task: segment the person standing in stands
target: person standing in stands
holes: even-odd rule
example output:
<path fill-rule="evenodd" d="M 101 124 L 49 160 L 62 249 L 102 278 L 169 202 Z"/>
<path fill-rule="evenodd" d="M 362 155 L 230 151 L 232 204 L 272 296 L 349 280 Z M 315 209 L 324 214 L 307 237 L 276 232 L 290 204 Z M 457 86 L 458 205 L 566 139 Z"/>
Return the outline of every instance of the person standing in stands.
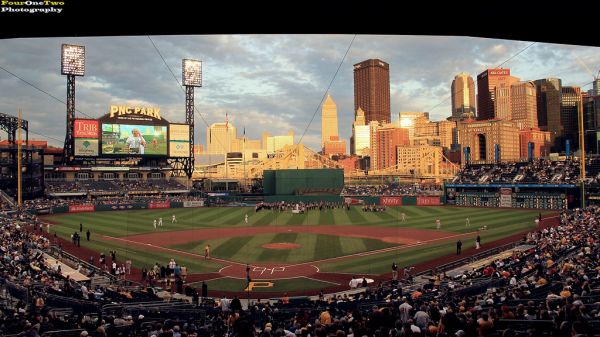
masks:
<path fill-rule="evenodd" d="M 202 283 L 202 287 L 201 294 L 202 298 L 204 299 L 208 297 L 208 288 L 207 284 L 203 281 Z"/>
<path fill-rule="evenodd" d="M 394 261 L 392 265 L 392 280 L 395 281 L 397 280 L 398 273 L 397 272 L 398 266 L 395 261 Z"/>
<path fill-rule="evenodd" d="M 478 235 L 476 239 L 476 249 L 480 249 L 481 245 L 481 239 L 479 235 Z"/>

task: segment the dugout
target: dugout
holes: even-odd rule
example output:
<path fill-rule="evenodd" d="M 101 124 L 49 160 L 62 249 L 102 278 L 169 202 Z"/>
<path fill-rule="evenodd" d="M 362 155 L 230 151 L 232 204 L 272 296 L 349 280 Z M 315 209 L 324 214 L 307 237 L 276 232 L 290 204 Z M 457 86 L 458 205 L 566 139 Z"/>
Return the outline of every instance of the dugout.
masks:
<path fill-rule="evenodd" d="M 264 195 L 292 195 L 315 196 L 327 195 L 330 196 L 339 196 L 344 186 L 344 178 L 343 169 L 291 169 L 287 170 L 265 170 L 263 174 Z"/>

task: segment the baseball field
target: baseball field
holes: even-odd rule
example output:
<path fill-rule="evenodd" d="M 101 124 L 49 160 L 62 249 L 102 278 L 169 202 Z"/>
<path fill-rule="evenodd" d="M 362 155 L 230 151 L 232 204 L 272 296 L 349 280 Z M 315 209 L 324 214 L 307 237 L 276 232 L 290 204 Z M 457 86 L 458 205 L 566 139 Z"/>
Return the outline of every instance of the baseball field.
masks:
<path fill-rule="evenodd" d="M 457 240 L 463 241 L 462 251 L 474 247 L 476 235 L 480 235 L 483 249 L 493 242 L 534 228 L 539 211 L 473 208 L 401 206 L 387 208 L 385 212 L 365 212 L 359 207 L 321 211 L 315 210 L 302 214 L 264 210 L 257 212 L 252 207 L 194 208 L 77 213 L 47 216 L 44 220 L 52 224 L 49 231 L 66 240 L 83 225 L 81 248 L 73 248 L 75 254 L 86 260 L 92 255 L 96 261 L 99 252 L 117 251 L 117 261 L 131 260 L 135 268 L 151 267 L 156 263 L 166 265 L 171 258 L 188 269 L 188 283 L 207 281 L 211 290 L 242 292 L 247 285 L 245 269 L 249 268 L 252 280 L 265 282 L 252 290 L 270 292 L 289 291 L 293 293 L 345 285 L 352 275 L 373 277 L 391 272 L 390 265 L 395 261 L 401 267 L 417 264 L 454 254 Z M 89 229 L 91 234 L 88 242 L 85 233 Z M 542 216 L 548 216 L 550 212 L 542 212 Z M 208 245 L 209 257 L 205 257 Z M 439 218 L 440 228 L 435 224 Z"/>

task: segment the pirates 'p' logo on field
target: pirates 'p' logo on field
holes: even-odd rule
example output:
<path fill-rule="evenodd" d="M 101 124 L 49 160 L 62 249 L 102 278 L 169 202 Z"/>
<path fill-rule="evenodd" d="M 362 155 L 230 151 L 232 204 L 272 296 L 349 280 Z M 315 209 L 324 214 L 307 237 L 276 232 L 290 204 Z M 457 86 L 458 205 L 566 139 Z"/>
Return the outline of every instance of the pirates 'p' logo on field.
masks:
<path fill-rule="evenodd" d="M 259 281 L 255 282 L 254 281 L 250 282 L 244 291 L 251 291 L 255 288 L 271 288 L 275 285 L 274 284 L 273 282 L 263 281 Z"/>

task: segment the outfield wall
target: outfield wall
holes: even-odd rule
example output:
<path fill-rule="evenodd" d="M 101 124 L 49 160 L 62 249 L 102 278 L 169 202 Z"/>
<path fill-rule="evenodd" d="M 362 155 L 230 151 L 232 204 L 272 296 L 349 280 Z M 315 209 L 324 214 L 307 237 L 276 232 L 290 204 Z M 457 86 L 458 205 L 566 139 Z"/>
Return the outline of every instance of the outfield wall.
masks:
<path fill-rule="evenodd" d="M 364 204 L 371 205 L 394 206 L 410 205 L 419 206 L 437 206 L 442 205 L 440 196 L 333 196 L 297 196 L 289 195 L 287 196 L 265 196 L 265 202 L 270 203 L 280 202 L 293 203 L 317 203 L 321 202 L 340 203 L 349 203 L 353 205 L 360 205 Z M 155 209 L 204 207 L 205 203 L 201 201 L 167 202 L 133 203 L 103 204 L 76 204 L 67 206 L 55 207 L 51 211 L 38 213 L 74 213 L 103 211 Z M 237 204 L 233 206 L 241 206 L 243 205 Z M 253 204 L 246 204 L 250 206 Z"/>
<path fill-rule="evenodd" d="M 105 211 L 126 210 L 149 209 L 158 209 L 181 208 L 187 208 L 204 207 L 205 205 L 204 201 L 200 200 L 196 201 L 191 201 L 177 202 L 167 201 L 143 203 L 129 203 L 107 204 L 75 204 L 66 206 L 54 207 L 48 212 L 42 212 L 45 213 L 75 213 L 88 212 Z"/>

